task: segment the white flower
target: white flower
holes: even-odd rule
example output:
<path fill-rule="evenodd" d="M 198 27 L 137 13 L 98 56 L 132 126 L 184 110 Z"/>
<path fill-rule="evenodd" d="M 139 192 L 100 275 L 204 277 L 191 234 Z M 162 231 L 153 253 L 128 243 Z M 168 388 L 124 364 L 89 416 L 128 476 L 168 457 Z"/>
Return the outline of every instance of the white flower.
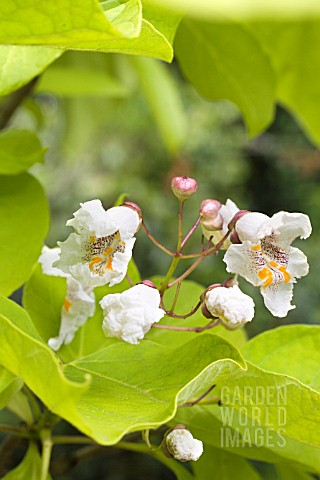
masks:
<path fill-rule="evenodd" d="M 234 216 L 239 210 L 235 203 L 231 200 L 229 198 L 224 206 L 223 204 L 219 210 L 219 215 L 222 217 L 223 223 L 222 229 L 217 231 L 211 231 L 207 230 L 202 226 L 203 235 L 209 240 L 212 236 L 212 241 L 215 245 L 222 240 L 223 236 L 227 233 L 228 229 L 228 225 Z M 231 244 L 229 239 L 230 238 L 226 239 L 221 248 L 222 249 L 228 249 Z"/>
<path fill-rule="evenodd" d="M 160 301 L 160 295 L 157 289 L 141 284 L 139 284 L 121 293 L 111 294 L 105 296 L 100 302 L 102 308 L 104 313 L 103 330 L 106 336 L 111 337 L 116 337 L 132 344 L 138 344 L 139 342 L 150 329 L 153 323 L 157 323 L 166 313 L 159 307 Z"/>
<path fill-rule="evenodd" d="M 242 325 L 252 320 L 254 316 L 254 303 L 251 297 L 243 293 L 237 285 L 229 288 L 223 287 L 216 287 L 206 293 L 205 298 L 205 304 L 209 312 L 215 317 L 219 317 L 226 326 L 232 329 Z"/>
<path fill-rule="evenodd" d="M 132 255 L 132 251 L 135 241 L 134 235 L 139 227 L 140 221 L 138 212 L 126 206 L 117 206 L 105 211 L 99 199 L 81 204 L 81 208 L 74 213 L 74 218 L 68 221 L 66 225 L 74 227 L 76 233 L 71 233 L 66 241 L 57 243 L 61 249 L 60 259 L 53 265 L 70 274 L 83 285 L 94 287 L 108 284 L 113 285 L 121 282 L 126 274 L 127 268 Z"/>
<path fill-rule="evenodd" d="M 203 452 L 203 443 L 199 440 L 193 438 L 193 437 L 189 430 L 182 428 L 172 430 L 166 437 L 165 440 L 167 449 L 172 456 L 176 459 L 182 462 L 191 461 L 197 461 Z"/>
<path fill-rule="evenodd" d="M 59 259 L 60 252 L 60 248 L 49 249 L 48 247 L 43 247 L 39 261 L 42 266 L 43 273 L 49 275 L 54 276 L 65 277 L 67 282 L 67 292 L 61 312 L 61 321 L 59 333 L 57 337 L 49 339 L 48 344 L 54 350 L 58 350 L 62 344 L 69 344 L 73 339 L 78 329 L 86 323 L 87 319 L 93 315 L 95 311 L 95 295 L 89 289 L 85 288 L 75 279 L 58 268 L 51 265 Z"/>
<path fill-rule="evenodd" d="M 266 306 L 274 316 L 285 317 L 288 311 L 296 307 L 291 305 L 293 286 L 297 278 L 307 275 L 309 269 L 306 256 L 298 249 L 290 246 L 294 239 L 298 237 L 305 239 L 311 234 L 311 224 L 308 216 L 300 213 L 279 212 L 270 218 L 266 215 L 256 212 L 252 212 L 241 217 L 236 224 L 236 231 L 242 244 L 230 246 L 224 257 L 228 272 L 237 273 L 255 286 L 259 286 Z"/>

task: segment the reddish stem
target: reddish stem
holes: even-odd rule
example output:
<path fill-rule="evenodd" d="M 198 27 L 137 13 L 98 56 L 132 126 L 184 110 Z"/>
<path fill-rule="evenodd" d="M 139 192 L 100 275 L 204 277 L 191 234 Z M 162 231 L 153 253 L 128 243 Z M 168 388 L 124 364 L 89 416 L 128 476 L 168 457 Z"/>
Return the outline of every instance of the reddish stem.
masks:
<path fill-rule="evenodd" d="M 194 232 L 198 226 L 200 222 L 201 217 L 199 216 L 197 220 L 184 239 L 181 244 L 181 249 L 182 249 L 188 240 Z"/>
<path fill-rule="evenodd" d="M 145 224 L 143 220 L 142 219 L 142 224 L 141 224 L 147 235 L 154 244 L 159 248 L 165 252 L 169 255 L 174 257 L 175 255 L 176 257 L 175 253 L 174 253 L 161 244 L 160 242 L 155 239 L 155 238 L 148 229 Z"/>
<path fill-rule="evenodd" d="M 216 326 L 220 323 L 220 319 L 215 318 L 206 325 L 203 327 L 180 327 L 164 325 L 153 324 L 152 327 L 154 328 L 171 330 L 180 331 L 190 331 L 198 333 L 212 328 Z"/>

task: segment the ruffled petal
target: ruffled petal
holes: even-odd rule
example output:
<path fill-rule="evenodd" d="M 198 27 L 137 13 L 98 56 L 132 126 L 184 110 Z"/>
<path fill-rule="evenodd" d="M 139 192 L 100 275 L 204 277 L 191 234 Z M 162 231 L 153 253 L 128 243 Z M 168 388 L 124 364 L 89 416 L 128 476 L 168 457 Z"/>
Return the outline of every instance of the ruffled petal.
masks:
<path fill-rule="evenodd" d="M 66 273 L 70 273 L 70 266 L 76 264 L 80 262 L 82 258 L 81 237 L 73 232 L 64 242 L 57 242 L 61 249 L 60 258 L 55 262 L 54 262 L 53 266 L 58 268 L 62 270 L 62 271 Z"/>
<path fill-rule="evenodd" d="M 61 251 L 60 247 L 53 248 L 49 248 L 45 245 L 42 249 L 42 252 L 38 260 L 41 265 L 44 274 L 52 276 L 67 277 L 69 273 L 65 273 L 65 272 L 58 268 L 52 265 L 59 260 Z"/>
<path fill-rule="evenodd" d="M 58 350 L 62 345 L 71 343 L 78 329 L 85 324 L 88 318 L 92 317 L 95 311 L 95 298 L 94 294 L 87 291 L 83 288 L 81 284 L 71 277 L 67 278 L 67 290 L 66 297 L 62 311 L 62 317 L 58 336 L 53 338 L 49 339 L 48 344 L 53 350 Z"/>
<path fill-rule="evenodd" d="M 274 237 L 273 241 L 279 246 L 283 248 L 288 248 L 295 239 L 299 237 L 305 239 L 310 236 L 312 229 L 309 217 L 307 215 L 300 213 L 290 213 L 282 211 L 274 215 L 263 224 L 260 226 L 258 233 L 258 238 L 261 239 L 269 236 Z"/>
<path fill-rule="evenodd" d="M 294 278 L 300 278 L 308 274 L 309 270 L 309 266 L 307 260 L 307 258 L 303 252 L 297 248 L 293 247 L 290 247 L 289 254 L 289 259 L 287 269 L 289 274 Z"/>
<path fill-rule="evenodd" d="M 74 218 L 67 221 L 67 226 L 72 226 L 77 233 L 81 234 L 91 232 L 97 236 L 101 236 L 108 235 L 113 233 L 117 230 L 114 224 L 108 225 L 108 220 L 106 216 L 106 212 L 104 209 L 100 200 L 93 200 L 84 203 L 80 203 L 81 207 L 73 214 Z"/>
<path fill-rule="evenodd" d="M 276 317 L 285 317 L 289 311 L 295 308 L 295 306 L 290 304 L 293 296 L 293 285 L 290 281 L 290 283 L 282 283 L 261 288 L 261 294 L 263 295 L 266 308 Z"/>
<path fill-rule="evenodd" d="M 237 222 L 235 228 L 240 240 L 243 242 L 245 241 L 249 241 L 254 244 L 259 243 L 259 239 L 262 238 L 258 236 L 258 232 L 260 228 L 265 222 L 269 220 L 269 218 L 267 215 L 257 212 L 249 212 L 241 217 Z"/>
<path fill-rule="evenodd" d="M 121 238 L 125 240 L 134 236 L 138 228 L 140 223 L 140 219 L 138 213 L 134 210 L 130 208 L 123 206 L 119 206 L 108 209 L 106 213 L 108 220 L 115 225 L 120 232 Z"/>
<path fill-rule="evenodd" d="M 223 260 L 227 266 L 227 271 L 231 273 L 236 273 L 244 277 L 247 281 L 256 286 L 258 286 L 262 283 L 257 274 L 265 265 L 265 261 L 262 256 L 261 250 L 255 250 L 255 247 L 249 242 L 245 241 L 240 245 L 231 245 L 224 256 Z"/>

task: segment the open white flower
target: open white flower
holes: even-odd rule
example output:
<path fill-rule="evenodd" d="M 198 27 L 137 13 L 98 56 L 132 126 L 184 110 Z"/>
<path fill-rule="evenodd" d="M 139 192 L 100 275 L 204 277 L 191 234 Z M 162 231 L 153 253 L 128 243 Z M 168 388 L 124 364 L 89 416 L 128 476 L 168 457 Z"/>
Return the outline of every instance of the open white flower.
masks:
<path fill-rule="evenodd" d="M 225 205 L 221 205 L 221 207 L 219 210 L 219 215 L 221 216 L 223 223 L 221 230 L 215 231 L 209 231 L 202 225 L 203 236 L 209 240 L 212 236 L 212 241 L 215 245 L 222 240 L 223 236 L 227 233 L 228 229 L 228 225 L 234 216 L 239 210 L 235 203 L 232 200 L 228 199 Z M 231 244 L 229 239 L 230 238 L 226 239 L 221 248 L 222 249 L 228 249 Z"/>
<path fill-rule="evenodd" d="M 205 296 L 205 305 L 207 309 L 214 317 L 218 317 L 228 328 L 233 329 L 238 327 L 252 320 L 254 316 L 254 303 L 252 298 L 242 292 L 238 286 L 234 285 L 233 287 L 227 288 L 222 286 L 214 288 L 208 291 Z"/>
<path fill-rule="evenodd" d="M 58 336 L 53 338 L 49 339 L 48 344 L 54 350 L 58 350 L 62 344 L 69 344 L 73 339 L 77 330 L 95 313 L 95 297 L 91 289 L 85 288 L 69 274 L 67 274 L 58 268 L 53 266 L 53 263 L 56 262 L 60 254 L 60 248 L 49 249 L 48 247 L 43 247 L 42 253 L 39 259 L 44 274 L 54 276 L 65 277 L 67 282 L 67 292 L 61 312 L 61 322 Z"/>
<path fill-rule="evenodd" d="M 143 284 L 139 284 L 121 293 L 111 294 L 105 296 L 99 303 L 103 309 L 104 317 L 102 328 L 106 336 L 118 338 L 132 344 L 138 344 L 139 342 L 150 329 L 153 323 L 157 323 L 166 313 L 159 307 L 160 301 L 160 295 L 157 289 L 151 287 Z"/>
<path fill-rule="evenodd" d="M 298 249 L 290 246 L 294 239 L 298 237 L 305 239 L 311 234 L 311 224 L 308 216 L 300 213 L 279 212 L 271 217 L 257 212 L 253 212 L 245 215 L 236 222 L 236 231 L 242 244 L 230 246 L 224 257 L 228 272 L 237 273 L 255 286 L 259 286 L 266 306 L 274 316 L 285 317 L 288 311 L 296 307 L 291 305 L 293 286 L 297 278 L 307 275 L 309 269 L 306 256 Z"/>
<path fill-rule="evenodd" d="M 194 439 L 190 431 L 184 428 L 177 428 L 179 429 L 174 429 L 166 435 L 165 441 L 168 452 L 176 459 L 182 462 L 191 461 L 197 461 L 203 452 L 203 444 L 200 440 Z"/>
<path fill-rule="evenodd" d="M 111 208 L 105 211 L 99 199 L 81 204 L 81 208 L 74 213 L 74 218 L 68 221 L 67 225 L 75 228 L 75 233 L 71 233 L 66 241 L 57 243 L 61 249 L 60 259 L 54 265 L 66 273 L 70 274 L 83 285 L 94 287 L 108 284 L 113 285 L 121 282 L 126 275 L 127 267 L 132 255 L 132 251 L 135 241 L 134 235 L 139 227 L 140 221 L 138 212 L 126 206 L 119 206 Z"/>

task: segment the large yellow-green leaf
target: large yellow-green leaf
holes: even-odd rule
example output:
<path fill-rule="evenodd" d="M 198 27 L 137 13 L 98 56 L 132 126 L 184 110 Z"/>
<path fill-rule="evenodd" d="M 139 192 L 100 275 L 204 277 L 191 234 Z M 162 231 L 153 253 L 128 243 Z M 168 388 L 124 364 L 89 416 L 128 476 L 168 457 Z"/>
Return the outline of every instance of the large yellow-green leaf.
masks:
<path fill-rule="evenodd" d="M 62 55 L 63 51 L 56 48 L 31 46 L 0 45 L 0 95 L 5 95 L 17 89 L 22 86 L 33 78 L 38 75 L 49 65 Z"/>
<path fill-rule="evenodd" d="M 48 208 L 47 201 L 42 188 L 38 181 L 28 173 L 24 173 L 16 176 L 8 176 L 0 175 L 0 216 L 1 220 L 0 241 L 0 261 L 1 265 L 0 280 L 0 292 L 4 295 L 9 295 L 26 281 L 30 275 L 34 263 L 36 262 L 41 250 L 43 240 L 47 232 L 48 226 Z"/>
<path fill-rule="evenodd" d="M 0 353 L 1 363 L 13 373 L 21 378 L 47 406 L 50 410 L 68 421 L 101 444 L 114 444 L 126 433 L 141 429 L 155 427 L 170 420 L 175 414 L 177 403 L 206 390 L 216 381 L 222 381 L 242 370 L 245 365 L 238 351 L 230 344 L 218 336 L 208 335 L 197 338 L 178 348 L 170 348 L 145 340 L 139 346 L 129 345 L 119 341 L 75 362 L 64 366 L 58 358 L 42 340 L 25 311 L 9 300 L 0 299 L 0 330 L 1 334 Z"/>
<path fill-rule="evenodd" d="M 0 175 L 15 175 L 29 169 L 34 163 L 44 163 L 44 154 L 46 150 L 42 146 L 39 139 L 35 133 L 28 130 L 11 129 L 0 132 Z"/>
<path fill-rule="evenodd" d="M 320 47 L 320 21 L 316 18 L 308 20 L 302 20 L 294 22 L 266 22 L 250 24 L 250 30 L 269 55 L 277 77 L 277 99 L 295 115 L 311 139 L 318 144 L 320 143 L 320 91 L 318 79 L 320 74 L 320 59 L 318 54 Z"/>
<path fill-rule="evenodd" d="M 224 406 L 220 408 L 215 406 L 197 407 L 191 410 L 184 409 L 178 412 L 176 421 L 186 423 L 197 435 L 210 444 L 249 458 L 278 463 L 288 460 L 307 467 L 313 471 L 320 472 L 320 461 L 319 448 L 320 442 L 318 425 L 320 421 L 320 396 L 313 388 L 319 387 L 319 344 L 320 326 L 297 325 L 281 327 L 264 333 L 254 338 L 243 347 L 244 356 L 259 365 L 262 369 L 248 363 L 248 371 L 238 373 L 237 378 L 229 378 L 226 383 L 217 387 L 216 394 L 221 396 Z M 230 433 L 229 442 L 225 442 L 228 428 Z"/>
<path fill-rule="evenodd" d="M 270 60 L 252 33 L 241 24 L 233 23 L 211 23 L 189 19 L 183 20 L 178 30 L 175 41 L 175 49 L 178 60 L 183 72 L 187 78 L 205 98 L 213 100 L 226 99 L 236 104 L 243 115 L 251 136 L 261 132 L 272 121 L 274 113 L 275 89 L 275 79 Z"/>
<path fill-rule="evenodd" d="M 59 46 L 63 48 L 90 49 L 103 49 L 106 42 L 111 39 L 124 36 L 131 38 L 138 36 L 141 28 L 141 5 L 139 0 L 129 0 L 123 4 L 121 8 L 117 6 L 104 12 L 96 0 L 74 0 L 70 2 L 66 0 L 47 1 L 29 0 L 9 0 L 0 4 L 0 42 L 6 44 L 17 44 Z"/>
<path fill-rule="evenodd" d="M 273 372 L 291 376 L 299 380 L 306 385 L 320 392 L 320 326 L 314 325 L 292 325 L 281 327 L 265 332 L 250 340 L 242 349 L 245 358 L 261 368 Z"/>

